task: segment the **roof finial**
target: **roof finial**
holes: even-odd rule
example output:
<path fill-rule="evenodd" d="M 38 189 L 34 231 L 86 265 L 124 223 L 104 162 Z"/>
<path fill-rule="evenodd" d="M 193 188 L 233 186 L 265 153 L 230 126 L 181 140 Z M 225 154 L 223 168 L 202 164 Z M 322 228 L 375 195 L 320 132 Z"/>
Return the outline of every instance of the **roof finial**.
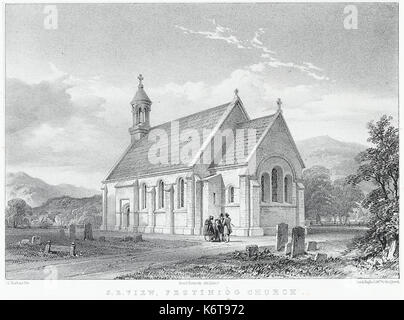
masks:
<path fill-rule="evenodd" d="M 238 97 L 238 92 L 240 91 L 236 88 L 234 91 L 235 97 Z"/>
<path fill-rule="evenodd" d="M 144 79 L 142 75 L 143 74 L 139 74 L 138 78 L 139 82 L 138 88 L 143 88 L 143 83 L 142 82 Z"/>
<path fill-rule="evenodd" d="M 279 97 L 276 102 L 278 106 L 278 111 L 281 111 L 282 103 L 281 99 Z"/>

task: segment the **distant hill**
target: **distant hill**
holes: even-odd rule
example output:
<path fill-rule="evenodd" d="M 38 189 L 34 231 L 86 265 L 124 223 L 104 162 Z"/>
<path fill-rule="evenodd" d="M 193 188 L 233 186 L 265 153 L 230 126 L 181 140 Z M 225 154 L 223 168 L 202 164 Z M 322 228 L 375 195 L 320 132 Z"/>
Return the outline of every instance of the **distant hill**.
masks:
<path fill-rule="evenodd" d="M 359 152 L 364 151 L 367 147 L 360 144 L 340 141 L 327 136 L 319 136 L 317 137 L 311 138 L 299 141 L 296 141 L 297 146 L 307 167 L 308 168 L 315 165 L 321 165 L 331 170 L 332 179 L 344 177 L 355 172 L 358 166 L 354 159 Z"/>
<path fill-rule="evenodd" d="M 33 220 L 43 220 L 43 217 L 48 218 L 53 225 L 61 225 L 66 226 L 72 223 L 75 224 L 83 224 L 87 222 L 91 223 L 96 227 L 100 227 L 102 220 L 102 195 L 95 195 L 95 196 L 79 199 L 66 196 L 49 199 L 42 205 L 33 209 Z"/>
<path fill-rule="evenodd" d="M 24 199 L 31 207 L 36 207 L 42 205 L 49 199 L 65 196 L 69 196 L 75 198 L 79 198 L 90 197 L 101 193 L 99 191 L 75 186 L 69 184 L 51 185 L 40 179 L 32 177 L 24 172 L 19 172 L 15 173 L 7 173 L 6 178 L 6 196 L 7 200 L 18 198 Z"/>

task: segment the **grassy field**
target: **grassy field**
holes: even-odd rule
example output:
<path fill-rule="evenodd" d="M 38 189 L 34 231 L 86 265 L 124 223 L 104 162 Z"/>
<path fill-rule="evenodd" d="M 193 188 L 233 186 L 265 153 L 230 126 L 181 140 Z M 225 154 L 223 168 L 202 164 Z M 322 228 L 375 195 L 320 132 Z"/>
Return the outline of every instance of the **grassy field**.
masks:
<path fill-rule="evenodd" d="M 77 257 L 70 257 L 69 252 L 64 250 L 50 254 L 44 254 L 45 245 L 50 239 L 52 246 L 66 246 L 66 249 L 72 242 L 68 237 L 68 230 L 65 230 L 66 237 L 62 238 L 59 234 L 59 230 L 55 229 L 6 229 L 5 245 L 6 253 L 6 263 L 19 263 L 59 259 L 76 259 L 82 257 L 93 257 L 123 254 L 131 255 L 152 250 L 156 248 L 163 249 L 168 249 L 191 246 L 198 244 L 198 243 L 162 239 L 144 240 L 140 242 L 127 241 L 123 241 L 123 237 L 131 234 L 105 232 L 97 230 L 93 231 L 94 241 L 83 240 L 83 230 L 77 230 L 75 243 L 76 247 Z M 32 244 L 26 245 L 20 245 L 19 242 L 23 239 L 30 239 L 35 235 L 41 237 L 41 244 L 37 245 Z M 99 239 L 102 236 L 106 237 L 104 242 Z"/>

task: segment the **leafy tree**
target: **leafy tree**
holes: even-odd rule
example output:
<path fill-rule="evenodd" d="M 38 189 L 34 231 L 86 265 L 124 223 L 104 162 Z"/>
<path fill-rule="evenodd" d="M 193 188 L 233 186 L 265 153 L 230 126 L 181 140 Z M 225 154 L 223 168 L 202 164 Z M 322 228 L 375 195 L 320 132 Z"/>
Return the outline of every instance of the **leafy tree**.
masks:
<path fill-rule="evenodd" d="M 364 194 L 360 188 L 355 185 L 350 184 L 344 179 L 334 180 L 332 187 L 332 213 L 334 217 L 334 222 L 336 222 L 337 216 L 340 224 L 346 224 L 350 214 L 354 208 L 360 208 L 360 203 L 364 198 Z"/>
<path fill-rule="evenodd" d="M 332 209 L 332 186 L 330 176 L 330 171 L 324 167 L 320 166 L 314 166 L 310 168 L 305 170 L 303 174 L 303 177 L 305 188 L 304 198 L 305 202 L 305 210 L 307 217 L 313 217 L 316 219 L 316 223 L 321 223 L 321 217 L 324 216 L 329 215 Z"/>
<path fill-rule="evenodd" d="M 398 216 L 399 212 L 399 142 L 398 129 L 391 124 L 392 117 L 384 115 L 376 123 L 372 122 L 368 123 L 369 136 L 368 141 L 375 145 L 362 152 L 356 157 L 359 167 L 356 174 L 349 176 L 348 181 L 354 185 L 364 181 L 370 181 L 374 183 L 376 188 L 367 195 L 363 202 L 364 207 L 369 209 L 370 213 L 369 230 L 364 238 L 358 242 L 359 247 L 363 249 L 367 256 L 377 255 L 386 250 L 388 245 L 395 240 L 397 244 L 399 239 L 398 226 L 399 220 Z"/>
<path fill-rule="evenodd" d="M 6 225 L 11 226 L 14 228 L 25 226 L 30 226 L 30 220 L 29 218 L 32 214 L 32 209 L 23 199 L 18 198 L 12 199 L 8 201 L 6 211 Z"/>

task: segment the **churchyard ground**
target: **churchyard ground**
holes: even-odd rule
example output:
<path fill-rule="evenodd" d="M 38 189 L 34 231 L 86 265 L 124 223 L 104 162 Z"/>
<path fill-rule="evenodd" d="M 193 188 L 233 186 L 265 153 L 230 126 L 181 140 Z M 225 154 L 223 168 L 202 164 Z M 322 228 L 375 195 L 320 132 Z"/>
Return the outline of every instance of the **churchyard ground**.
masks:
<path fill-rule="evenodd" d="M 231 243 L 217 243 L 205 242 L 201 236 L 143 234 L 142 242 L 123 241 L 123 238 L 131 233 L 93 230 L 95 240 L 82 240 L 82 231 L 78 231 L 75 242 L 77 257 L 71 257 L 67 249 L 51 254 L 43 254 L 46 243 L 49 239 L 56 248 L 67 247 L 72 243 L 68 238 L 61 238 L 57 229 L 6 229 L 6 278 L 22 280 L 47 279 L 181 279 L 204 278 L 214 279 L 261 278 L 398 278 L 398 266 L 381 269 L 356 260 L 353 253 L 346 254 L 348 246 L 357 233 L 318 233 L 306 236 L 306 241 L 313 240 L 319 243 L 319 252 L 326 253 L 328 257 L 326 261 L 320 262 L 313 261 L 314 253 L 310 253 L 298 258 L 291 259 L 282 252 L 275 251 L 275 237 L 271 236 L 253 238 L 233 237 Z M 257 244 L 260 248 L 260 252 L 257 256 L 249 258 L 244 254 L 246 245 Z M 41 236 L 41 245 L 18 245 L 22 239 L 30 239 L 34 235 Z M 99 238 L 105 236 L 105 241 Z"/>

